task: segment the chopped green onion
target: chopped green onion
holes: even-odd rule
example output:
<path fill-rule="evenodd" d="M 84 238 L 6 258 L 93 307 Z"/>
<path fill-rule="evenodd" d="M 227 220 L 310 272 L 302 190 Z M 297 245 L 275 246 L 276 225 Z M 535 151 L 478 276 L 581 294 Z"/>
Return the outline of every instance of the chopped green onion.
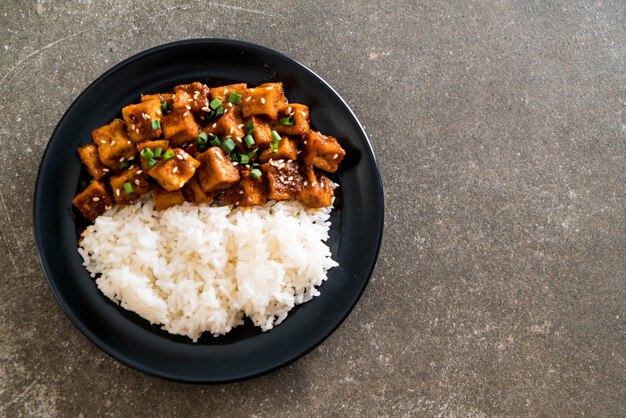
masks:
<path fill-rule="evenodd" d="M 209 112 L 207 117 L 209 118 L 209 119 L 214 117 L 215 115 L 215 110 L 214 112 L 213 110 Z"/>
<path fill-rule="evenodd" d="M 151 159 L 147 161 L 147 164 L 149 168 L 152 168 L 153 167 L 157 164 L 157 160 L 153 159 Z"/>
<path fill-rule="evenodd" d="M 144 148 L 140 153 L 141 157 L 142 157 L 149 160 L 155 157 L 155 155 L 151 149 L 149 148 Z"/>
<path fill-rule="evenodd" d="M 257 178 L 261 177 L 262 173 L 259 169 L 255 168 L 251 170 L 249 174 L 251 175 L 249 176 L 253 178 L 254 179 L 259 179 Z"/>
<path fill-rule="evenodd" d="M 170 159 L 174 156 L 174 151 L 170 149 L 171 150 L 167 150 L 163 155 L 163 159 L 166 161 Z"/>
<path fill-rule="evenodd" d="M 122 162 L 120 165 L 120 168 L 123 169 L 125 169 L 129 167 L 129 163 L 125 161 L 126 162 Z"/>
<path fill-rule="evenodd" d="M 289 116 L 287 117 L 281 118 L 279 121 L 281 125 L 288 126 L 290 126 L 294 124 L 294 120 L 293 116 Z"/>
<path fill-rule="evenodd" d="M 125 182 L 124 185 L 124 189 L 127 195 L 133 193 L 133 187 L 131 183 L 129 182 Z"/>
<path fill-rule="evenodd" d="M 226 138 L 222 143 L 220 146 L 227 154 L 229 154 L 235 149 L 236 145 L 232 139 L 230 138 Z"/>
<path fill-rule="evenodd" d="M 249 158 L 247 154 L 240 154 L 239 157 L 239 163 L 244 164 L 248 164 L 249 162 Z"/>
<path fill-rule="evenodd" d="M 219 138 L 219 137 L 216 136 L 210 140 L 211 145 L 220 147 L 222 143 Z"/>
<path fill-rule="evenodd" d="M 228 100 L 231 103 L 235 105 L 239 104 L 239 103 L 241 99 L 241 95 L 234 91 L 232 92 L 231 92 L 229 97 Z"/>
<path fill-rule="evenodd" d="M 253 137 L 249 134 L 245 136 L 244 139 L 245 144 L 250 148 L 255 144 Z"/>
<path fill-rule="evenodd" d="M 272 152 L 276 152 L 278 148 L 279 144 L 279 142 L 275 140 L 272 140 L 270 143 L 270 147 L 272 151 Z"/>
<path fill-rule="evenodd" d="M 160 158 L 162 153 L 162 147 L 157 147 L 154 151 L 154 157 L 156 158 Z"/>
<path fill-rule="evenodd" d="M 211 109 L 215 110 L 222 106 L 222 105 L 221 101 L 217 99 L 213 99 L 210 103 L 210 105 Z"/>
<path fill-rule="evenodd" d="M 253 150 L 249 152 L 246 155 L 250 158 L 248 159 L 252 159 L 255 155 L 258 149 L 253 149 Z"/>
<path fill-rule="evenodd" d="M 162 112 L 166 112 L 168 108 L 167 103 L 166 101 L 162 101 L 160 105 Z"/>
<path fill-rule="evenodd" d="M 224 108 L 222 107 L 218 107 L 220 108 L 217 108 L 216 112 L 216 116 L 221 116 L 224 112 Z"/>
<path fill-rule="evenodd" d="M 161 128 L 160 121 L 155 119 L 151 121 L 151 125 L 153 130 L 156 130 Z"/>
<path fill-rule="evenodd" d="M 281 136 L 274 130 L 272 130 L 271 133 L 272 137 L 275 141 L 279 141 L 281 140 Z"/>
<path fill-rule="evenodd" d="M 206 132 L 203 132 L 199 134 L 196 140 L 196 143 L 199 145 L 204 145 L 206 144 L 208 140 L 208 136 Z"/>
<path fill-rule="evenodd" d="M 245 129 L 247 134 L 252 134 L 250 133 L 254 132 L 254 125 L 252 121 L 248 121 L 245 125 Z"/>

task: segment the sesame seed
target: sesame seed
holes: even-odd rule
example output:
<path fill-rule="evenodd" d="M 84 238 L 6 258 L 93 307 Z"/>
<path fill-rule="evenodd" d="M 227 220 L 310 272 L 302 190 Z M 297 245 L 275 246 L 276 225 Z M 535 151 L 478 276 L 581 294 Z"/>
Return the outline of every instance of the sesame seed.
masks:
<path fill-rule="evenodd" d="M 303 111 L 300 112 L 303 117 L 306 117 L 306 113 Z"/>
<path fill-rule="evenodd" d="M 127 159 L 130 161 L 134 160 L 134 158 L 136 157 L 132 156 Z"/>
<path fill-rule="evenodd" d="M 317 181 L 313 181 L 311 184 L 311 186 L 316 186 L 317 185 Z"/>
<path fill-rule="evenodd" d="M 290 114 L 291 114 L 292 110 L 292 108 L 290 105 L 287 110 L 287 113 Z"/>
<path fill-rule="evenodd" d="M 305 144 L 306 146 L 307 142 L 306 140 L 302 142 L 304 143 L 302 144 Z"/>
<path fill-rule="evenodd" d="M 120 189 L 116 189 L 116 196 L 119 196 L 120 194 Z"/>
<path fill-rule="evenodd" d="M 303 151 L 299 150 L 295 153 L 298 155 L 302 153 L 301 152 Z"/>
<path fill-rule="evenodd" d="M 251 164 L 255 167 L 260 166 L 258 165 L 260 164 L 256 163 Z"/>
<path fill-rule="evenodd" d="M 140 180 L 139 179 L 135 179 L 134 183 L 138 186 L 140 185 Z"/>
<path fill-rule="evenodd" d="M 216 136 L 212 133 L 209 133 L 209 136 L 214 137 Z"/>
<path fill-rule="evenodd" d="M 303 186 L 307 186 L 308 185 L 308 181 L 305 180 L 303 184 L 305 185 Z"/>
<path fill-rule="evenodd" d="M 233 166 L 237 166 L 239 164 L 237 162 L 233 162 L 232 164 Z"/>
<path fill-rule="evenodd" d="M 98 197 L 93 197 L 92 201 L 93 200 L 95 202 L 99 201 L 101 199 Z"/>
<path fill-rule="evenodd" d="M 333 156 L 333 160 L 337 159 L 338 158 L 338 154 L 334 154 Z"/>
<path fill-rule="evenodd" d="M 179 160 L 183 160 L 183 159 L 182 155 L 178 154 L 176 156 Z"/>
<path fill-rule="evenodd" d="M 129 144 L 130 146 L 131 142 L 130 139 L 129 141 L 128 139 L 127 144 Z"/>
<path fill-rule="evenodd" d="M 289 176 L 288 179 L 288 181 L 292 181 L 293 180 L 293 176 Z"/>
<path fill-rule="evenodd" d="M 105 210 L 108 210 L 112 208 L 112 206 L 111 205 L 107 205 L 106 207 L 105 205 Z"/>
<path fill-rule="evenodd" d="M 210 112 L 210 108 L 206 106 L 205 106 L 200 109 L 205 112 Z"/>
<path fill-rule="evenodd" d="M 108 168 L 103 168 L 102 171 L 106 173 L 110 171 Z"/>
<path fill-rule="evenodd" d="M 234 127 L 231 127 L 230 130 L 230 134 L 233 134 L 234 130 Z"/>
<path fill-rule="evenodd" d="M 120 162 L 122 162 L 126 159 L 123 157 L 121 157 L 119 161 Z"/>
<path fill-rule="evenodd" d="M 324 184 L 326 183 L 322 182 L 321 181 L 320 186 L 323 190 L 324 187 Z"/>
<path fill-rule="evenodd" d="M 266 91 L 267 89 L 268 91 L 273 89 L 275 87 L 273 86 L 270 86 L 266 87 Z"/>
<path fill-rule="evenodd" d="M 235 140 L 239 142 L 243 142 L 242 141 L 241 137 L 235 137 Z"/>
<path fill-rule="evenodd" d="M 233 107 L 233 104 L 230 102 L 228 102 L 228 106 L 231 107 Z"/>
<path fill-rule="evenodd" d="M 200 92 L 198 91 L 194 91 L 194 97 L 195 97 L 199 96 Z"/>
<path fill-rule="evenodd" d="M 203 122 L 205 119 L 205 117 L 204 116 L 200 116 L 200 118 Z"/>
<path fill-rule="evenodd" d="M 261 99 L 261 103 L 264 104 L 265 104 L 265 99 L 263 96 Z"/>
<path fill-rule="evenodd" d="M 142 173 L 144 171 L 142 170 L 138 170 L 137 173 L 138 175 Z"/>
<path fill-rule="evenodd" d="M 212 128 L 216 128 L 216 124 L 217 125 L 215 122 L 212 126 Z"/>
<path fill-rule="evenodd" d="M 252 97 L 250 96 L 248 96 L 245 101 L 247 102 L 251 100 Z"/>
<path fill-rule="evenodd" d="M 224 89 L 223 93 L 225 96 L 228 92 L 228 90 L 226 89 Z"/>
<path fill-rule="evenodd" d="M 186 111 L 183 113 L 183 117 L 184 115 L 185 117 L 189 115 L 189 113 L 190 112 Z"/>
<path fill-rule="evenodd" d="M 284 159 L 280 159 L 279 161 L 278 159 L 278 163 L 284 163 Z"/>
<path fill-rule="evenodd" d="M 242 190 L 240 190 L 239 193 L 241 195 L 245 192 Z"/>
<path fill-rule="evenodd" d="M 140 132 L 138 128 L 135 130 L 136 134 L 139 134 Z"/>
<path fill-rule="evenodd" d="M 135 130 L 136 127 L 135 124 L 131 124 L 131 130 Z"/>
<path fill-rule="evenodd" d="M 102 143 L 100 144 L 106 144 L 106 141 L 104 140 L 99 141 Z"/>
<path fill-rule="evenodd" d="M 172 100 L 174 100 L 176 96 L 174 93 L 172 96 Z"/>
<path fill-rule="evenodd" d="M 189 110 L 191 110 L 191 106 L 187 105 L 184 107 Z"/>
<path fill-rule="evenodd" d="M 130 165 L 129 168 L 129 170 L 132 170 L 134 167 L 134 165 Z"/>
<path fill-rule="evenodd" d="M 248 169 L 251 167 L 249 166 L 251 165 L 247 164 L 244 166 Z"/>
<path fill-rule="evenodd" d="M 239 124 L 238 127 L 240 129 L 244 127 L 244 124 Z"/>
<path fill-rule="evenodd" d="M 113 140 L 110 145 L 111 147 L 115 145 L 116 142 L 117 141 Z"/>
<path fill-rule="evenodd" d="M 172 170 L 173 173 L 176 173 L 178 171 L 178 167 L 176 166 L 174 166 L 174 168 Z"/>

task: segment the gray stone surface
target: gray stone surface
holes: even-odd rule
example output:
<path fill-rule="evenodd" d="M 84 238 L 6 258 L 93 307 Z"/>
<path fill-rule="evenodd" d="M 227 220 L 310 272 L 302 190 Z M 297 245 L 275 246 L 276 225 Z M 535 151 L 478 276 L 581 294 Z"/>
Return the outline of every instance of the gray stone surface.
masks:
<path fill-rule="evenodd" d="M 1 1 L 0 6 L 0 251 L 4 255 L 0 270 L 0 416 L 176 416 L 381 416 L 623 416 L 626 412 L 625 330 L 626 176 L 626 19 L 624 1 L 445 1 L 345 2 L 179 1 Z M 40 270 L 32 237 L 32 197 L 37 168 L 50 134 L 67 107 L 88 84 L 113 65 L 142 50 L 166 42 L 193 37 L 226 37 L 256 42 L 282 51 L 311 67 L 339 91 L 356 112 L 370 136 L 384 180 L 386 203 L 386 230 L 379 261 L 370 284 L 352 315 L 328 340 L 302 360 L 270 375 L 237 384 L 206 386 L 178 384 L 146 376 L 114 361 L 82 336 L 58 307 Z"/>

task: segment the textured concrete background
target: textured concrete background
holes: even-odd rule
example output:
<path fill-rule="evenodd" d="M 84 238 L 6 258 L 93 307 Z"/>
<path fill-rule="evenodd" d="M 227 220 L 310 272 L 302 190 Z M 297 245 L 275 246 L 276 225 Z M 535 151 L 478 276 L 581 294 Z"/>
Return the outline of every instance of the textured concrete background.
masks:
<path fill-rule="evenodd" d="M 103 415 L 136 416 L 292 416 L 297 415 L 360 416 L 624 416 L 626 412 L 625 326 L 626 182 L 626 18 L 624 1 L 432 1 L 416 2 L 318 1 L 309 3 L 253 1 L 31 1 L 3 0 L 0 4 L 0 250 L 4 256 L 0 268 L 0 415 L 96 416 Z M 64 111 L 87 85 L 114 64 L 142 50 L 166 42 L 193 37 L 226 37 L 256 42 L 285 52 L 312 68 L 339 91 L 355 111 L 371 137 L 384 181 L 386 201 L 386 233 L 373 279 L 353 314 L 326 342 L 300 361 L 268 376 L 236 384 L 212 386 L 178 384 L 146 376 L 114 361 L 83 337 L 59 309 L 38 266 L 31 230 L 32 197 L 38 165 L 50 134 Z"/>

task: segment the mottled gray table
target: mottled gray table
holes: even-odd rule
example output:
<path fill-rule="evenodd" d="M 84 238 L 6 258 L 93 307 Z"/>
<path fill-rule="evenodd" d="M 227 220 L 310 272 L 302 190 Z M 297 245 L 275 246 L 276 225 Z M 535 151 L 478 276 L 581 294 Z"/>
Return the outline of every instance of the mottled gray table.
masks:
<path fill-rule="evenodd" d="M 624 1 L 495 1 L 353 2 L 169 1 L 1 1 L 0 6 L 0 253 L 0 415 L 98 416 L 107 414 L 125 416 L 306 416 L 438 416 L 618 416 L 626 414 L 625 334 L 626 170 L 626 18 Z M 383 175 L 386 203 L 386 229 L 379 261 L 370 284 L 352 315 L 327 341 L 300 361 L 270 375 L 237 384 L 195 387 L 152 378 L 116 362 L 90 343 L 61 311 L 48 288 L 38 264 L 31 230 L 32 197 L 38 164 L 53 128 L 76 96 L 101 73 L 128 56 L 161 43 L 193 37 L 226 37 L 256 42 L 282 51 L 311 67 L 339 91 L 360 118 L 370 136 Z"/>

